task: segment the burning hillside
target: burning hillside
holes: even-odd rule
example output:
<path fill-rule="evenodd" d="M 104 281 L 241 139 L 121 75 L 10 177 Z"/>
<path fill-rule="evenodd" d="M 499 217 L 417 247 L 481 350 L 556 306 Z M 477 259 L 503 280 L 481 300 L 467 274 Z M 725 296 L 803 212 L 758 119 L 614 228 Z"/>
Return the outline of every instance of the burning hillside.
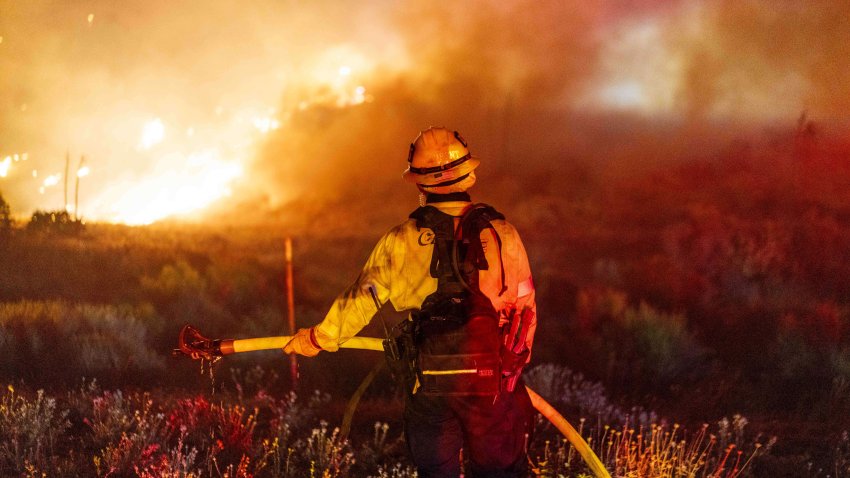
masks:
<path fill-rule="evenodd" d="M 294 201 L 309 205 L 367 190 L 382 194 L 399 194 L 396 184 L 408 142 L 421 128 L 440 123 L 463 131 L 494 177 L 531 187 L 543 176 L 565 177 L 587 167 L 626 175 L 646 165 L 714 151 L 737 136 L 750 137 L 778 124 L 790 125 L 802 111 L 828 128 L 845 129 L 848 93 L 847 6 L 823 3 L 800 5 L 757 2 L 595 2 L 469 1 L 437 9 L 431 3 L 382 1 L 345 5 L 328 0 L 302 5 L 269 0 L 200 2 L 79 2 L 63 4 L 1 0 L 0 7 L 0 188 L 19 216 L 37 209 L 65 209 L 91 220 L 143 224 L 173 216 L 198 219 L 215 204 L 269 211 Z"/>

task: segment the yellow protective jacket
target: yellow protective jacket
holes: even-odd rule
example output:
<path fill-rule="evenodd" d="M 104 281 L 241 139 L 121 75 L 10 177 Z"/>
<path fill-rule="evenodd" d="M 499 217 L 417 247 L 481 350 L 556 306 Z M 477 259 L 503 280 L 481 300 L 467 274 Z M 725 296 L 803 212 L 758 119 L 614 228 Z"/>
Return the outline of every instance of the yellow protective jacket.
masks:
<path fill-rule="evenodd" d="M 337 351 L 340 345 L 355 335 L 368 324 L 377 312 L 377 308 L 367 288 L 368 284 L 374 285 L 381 305 L 389 300 L 397 311 L 418 310 L 426 297 L 436 291 L 438 281 L 430 275 L 431 260 L 434 247 L 432 230 L 425 228 L 418 230 L 414 219 L 408 219 L 385 234 L 376 245 L 354 284 L 337 298 L 324 319 L 315 329 L 316 342 L 326 351 Z M 526 251 L 516 229 L 505 220 L 493 220 L 492 224 L 497 232 L 502 244 L 500 261 L 498 244 L 492 230 L 486 228 L 480 233 L 489 269 L 479 271 L 479 288 L 491 301 L 496 311 L 504 318 L 511 309 L 522 310 L 528 307 L 534 314 L 526 340 L 527 348 L 531 349 L 536 323 L 535 293 Z M 472 203 L 462 201 L 429 204 L 458 219 Z M 502 264 L 505 269 L 505 284 L 507 289 L 500 297 Z"/>

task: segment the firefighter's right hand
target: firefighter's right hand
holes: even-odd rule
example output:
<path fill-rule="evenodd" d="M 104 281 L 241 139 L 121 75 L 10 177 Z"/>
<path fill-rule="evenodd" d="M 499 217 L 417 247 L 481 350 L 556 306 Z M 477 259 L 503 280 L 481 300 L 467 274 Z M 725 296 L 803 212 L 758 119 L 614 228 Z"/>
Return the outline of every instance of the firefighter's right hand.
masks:
<path fill-rule="evenodd" d="M 518 353 L 511 351 L 504 347 L 501 347 L 501 361 L 502 371 L 504 376 L 511 376 L 521 371 L 526 364 L 530 353 L 530 350 L 526 348 L 522 352 Z"/>
<path fill-rule="evenodd" d="M 297 332 L 287 344 L 283 347 L 283 351 L 288 354 L 296 353 L 297 354 L 309 357 L 313 357 L 323 350 L 316 341 L 314 328 L 302 328 Z"/>

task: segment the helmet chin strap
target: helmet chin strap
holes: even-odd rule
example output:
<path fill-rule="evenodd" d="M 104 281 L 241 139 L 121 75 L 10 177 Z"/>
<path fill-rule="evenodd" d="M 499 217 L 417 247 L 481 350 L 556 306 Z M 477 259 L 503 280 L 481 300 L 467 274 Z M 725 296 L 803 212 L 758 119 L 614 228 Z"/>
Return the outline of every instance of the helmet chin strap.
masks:
<path fill-rule="evenodd" d="M 432 188 L 438 188 L 445 187 L 457 184 L 462 182 L 468 179 L 472 174 L 472 172 L 463 175 L 458 177 L 454 179 L 434 184 L 424 185 L 426 184 L 421 184 L 418 186 L 422 189 L 429 190 Z"/>
<path fill-rule="evenodd" d="M 466 192 L 454 192 L 450 193 L 446 193 L 442 194 L 434 193 L 427 193 L 425 199 L 426 204 L 446 202 L 457 201 L 471 202 L 471 196 Z"/>
<path fill-rule="evenodd" d="M 474 171 L 473 171 L 457 179 L 433 185 L 429 185 L 417 184 L 417 188 L 420 193 L 424 193 L 428 196 L 433 195 L 442 195 L 465 192 L 472 188 L 476 182 L 476 176 Z"/>
<path fill-rule="evenodd" d="M 471 197 L 467 192 L 437 193 L 426 192 L 420 191 L 418 199 L 420 208 L 428 204 L 458 201 L 467 202 L 471 202 Z"/>

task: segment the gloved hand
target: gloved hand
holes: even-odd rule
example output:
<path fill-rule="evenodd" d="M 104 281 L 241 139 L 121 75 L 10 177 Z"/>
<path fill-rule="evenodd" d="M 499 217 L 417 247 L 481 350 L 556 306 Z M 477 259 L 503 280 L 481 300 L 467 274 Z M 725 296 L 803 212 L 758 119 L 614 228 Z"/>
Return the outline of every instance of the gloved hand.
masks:
<path fill-rule="evenodd" d="M 323 350 L 316 341 L 314 328 L 302 328 L 297 332 L 287 344 L 283 347 L 283 351 L 288 354 L 294 353 L 309 357 L 313 357 Z"/>
<path fill-rule="evenodd" d="M 509 350 L 503 346 L 501 350 L 502 382 L 502 389 L 508 392 L 513 392 L 519 379 L 521 371 L 525 365 L 531 351 L 526 348 L 522 352 L 518 353 Z"/>
<path fill-rule="evenodd" d="M 515 353 L 502 346 L 501 348 L 501 364 L 503 376 L 511 376 L 520 372 L 525 365 L 531 350 L 525 348 L 521 353 Z"/>

